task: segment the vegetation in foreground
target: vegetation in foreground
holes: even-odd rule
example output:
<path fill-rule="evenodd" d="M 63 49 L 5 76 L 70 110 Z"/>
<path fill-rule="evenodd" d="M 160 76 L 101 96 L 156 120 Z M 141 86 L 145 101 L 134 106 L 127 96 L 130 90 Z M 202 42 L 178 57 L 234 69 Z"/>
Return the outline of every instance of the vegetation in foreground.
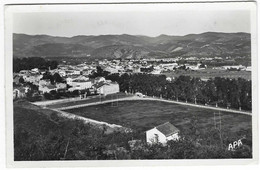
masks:
<path fill-rule="evenodd" d="M 138 135 L 134 132 L 126 134 L 120 132 L 105 134 L 105 128 L 100 129 L 83 123 L 79 121 L 73 121 L 62 118 L 55 112 L 35 106 L 23 101 L 16 101 L 14 104 L 14 161 L 44 160 L 94 160 L 117 159 L 199 159 L 222 158 L 252 158 L 252 149 L 251 132 L 248 132 L 247 140 L 244 141 L 242 146 L 233 151 L 229 151 L 226 144 L 237 140 L 238 136 L 223 133 L 220 141 L 219 131 L 215 129 L 209 129 L 205 132 L 198 128 L 196 119 L 190 122 L 190 128 L 183 134 L 181 134 L 182 138 L 178 141 L 170 141 L 166 147 L 159 144 L 149 146 L 142 140 L 132 140 L 138 139 Z"/>

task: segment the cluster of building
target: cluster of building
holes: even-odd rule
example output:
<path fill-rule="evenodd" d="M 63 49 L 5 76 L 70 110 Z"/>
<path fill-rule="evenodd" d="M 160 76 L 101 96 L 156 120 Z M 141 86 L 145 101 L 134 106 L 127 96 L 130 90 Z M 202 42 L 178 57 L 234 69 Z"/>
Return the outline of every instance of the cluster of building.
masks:
<path fill-rule="evenodd" d="M 121 74 L 126 73 L 145 73 L 156 74 L 160 74 L 164 72 L 174 71 L 178 69 L 184 68 L 192 70 L 199 70 L 204 69 L 208 66 L 203 65 L 203 67 L 201 63 L 196 64 L 198 65 L 184 64 L 179 64 L 176 62 L 180 59 L 178 58 L 171 58 L 167 59 L 151 59 L 133 60 L 135 59 L 130 60 L 126 60 L 122 61 L 118 60 L 113 60 L 109 61 L 107 60 L 99 61 L 98 65 L 104 70 L 111 73 L 117 73 Z"/>
<path fill-rule="evenodd" d="M 34 88 L 33 95 L 42 95 L 45 93 L 50 93 L 51 91 L 62 92 L 72 92 L 77 90 L 80 91 L 84 91 L 88 90 L 92 94 L 98 94 L 105 95 L 119 92 L 119 87 L 118 83 L 107 80 L 103 77 L 98 77 L 91 79 L 87 76 L 97 69 L 96 68 L 84 65 L 72 66 L 67 66 L 63 65 L 58 67 L 57 69 L 51 70 L 46 70 L 43 71 L 36 68 L 31 70 L 22 70 L 18 73 L 14 73 L 13 80 L 14 84 L 13 93 L 13 98 L 21 98 L 25 97 L 28 92 L 32 89 L 32 85 L 38 89 L 36 91 Z M 63 81 L 61 82 L 53 82 L 49 79 L 43 78 L 43 76 L 47 71 L 53 76 L 57 72 Z M 86 98 L 86 93 L 85 96 Z"/>
<path fill-rule="evenodd" d="M 231 69 L 235 70 L 250 71 L 251 73 L 251 66 L 245 67 L 247 66 L 239 65 L 226 65 L 228 66 L 214 67 L 213 68 L 213 69 L 224 70 L 233 70 Z"/>
<path fill-rule="evenodd" d="M 177 62 L 184 59 L 180 57 L 176 58 L 154 59 L 155 58 L 138 60 L 136 59 L 122 60 L 118 59 L 110 60 L 106 60 L 106 59 L 90 63 L 84 63 L 76 65 L 60 64 L 57 69 L 49 70 L 43 70 L 36 68 L 29 70 L 22 70 L 16 74 L 14 72 L 14 82 L 16 85 L 14 93 L 14 98 L 24 97 L 26 92 L 30 91 L 30 86 L 27 85 L 25 86 L 20 83 L 20 78 L 22 78 L 24 82 L 28 82 L 38 87 L 39 94 L 49 93 L 54 90 L 55 91 L 67 91 L 72 92 L 76 90 L 84 90 L 88 89 L 91 94 L 97 93 L 106 95 L 105 94 L 114 92 L 119 91 L 119 86 L 117 83 L 106 80 L 102 77 L 98 77 L 95 79 L 90 79 L 88 75 L 92 75 L 95 72 L 97 72 L 97 65 L 104 71 L 111 73 L 111 74 L 116 73 L 120 74 L 129 73 L 141 73 L 156 74 L 160 74 L 173 71 L 180 69 L 191 70 L 195 71 L 200 70 L 207 68 L 207 65 L 202 64 L 199 62 L 194 62 L 199 64 L 194 65 L 188 64 L 178 64 Z M 47 71 L 53 76 L 57 72 L 64 81 L 62 82 L 54 82 L 54 83 L 47 79 L 43 79 L 43 74 Z M 251 71 L 251 67 L 247 67 L 240 65 L 236 66 L 232 65 L 233 66 L 228 66 L 214 67 L 214 69 L 228 70 L 233 69 Z M 190 57 L 185 59 L 197 61 L 199 58 L 194 57 Z M 208 61 L 210 59 L 215 60 L 221 60 L 221 57 L 216 57 L 214 58 L 207 58 Z M 173 78 L 167 76 L 167 81 L 171 81 Z M 106 89 L 114 89 L 112 90 L 103 90 Z"/>

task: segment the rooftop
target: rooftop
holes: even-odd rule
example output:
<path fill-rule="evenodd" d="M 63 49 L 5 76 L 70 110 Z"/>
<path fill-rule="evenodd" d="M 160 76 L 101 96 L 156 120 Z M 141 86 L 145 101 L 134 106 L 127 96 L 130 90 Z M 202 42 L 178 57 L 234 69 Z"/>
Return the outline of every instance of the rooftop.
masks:
<path fill-rule="evenodd" d="M 178 133 L 179 131 L 179 129 L 177 128 L 169 122 L 167 122 L 165 123 L 160 125 L 156 127 L 155 128 L 165 135 L 167 137 L 175 133 Z"/>

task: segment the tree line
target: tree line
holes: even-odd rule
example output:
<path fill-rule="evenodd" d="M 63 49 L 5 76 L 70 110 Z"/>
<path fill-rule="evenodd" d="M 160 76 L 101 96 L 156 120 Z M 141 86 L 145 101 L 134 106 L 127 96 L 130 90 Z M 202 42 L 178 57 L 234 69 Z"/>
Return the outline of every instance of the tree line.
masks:
<path fill-rule="evenodd" d="M 180 76 L 176 78 L 172 81 L 166 81 L 166 75 L 138 74 L 128 74 L 126 73 L 121 75 L 117 74 L 111 74 L 106 76 L 106 80 L 107 79 L 118 82 L 120 87 L 120 91 L 124 92 L 133 93 L 140 92 L 148 96 L 160 97 L 167 99 L 194 103 L 198 104 L 209 105 L 214 105 L 220 107 L 224 107 L 237 109 L 250 110 L 252 109 L 252 95 L 251 86 L 252 88 L 251 80 L 246 80 L 241 78 L 235 79 L 224 78 L 218 77 L 212 78 L 207 81 L 203 81 L 199 78 L 195 78 L 188 76 Z"/>
<path fill-rule="evenodd" d="M 45 69 L 49 69 L 50 66 L 50 69 L 56 69 L 58 65 L 58 62 L 53 60 L 45 60 L 44 58 L 38 57 L 30 57 L 28 58 L 14 58 L 13 61 L 13 72 L 18 72 L 22 70 L 29 70 L 34 68 Z"/>

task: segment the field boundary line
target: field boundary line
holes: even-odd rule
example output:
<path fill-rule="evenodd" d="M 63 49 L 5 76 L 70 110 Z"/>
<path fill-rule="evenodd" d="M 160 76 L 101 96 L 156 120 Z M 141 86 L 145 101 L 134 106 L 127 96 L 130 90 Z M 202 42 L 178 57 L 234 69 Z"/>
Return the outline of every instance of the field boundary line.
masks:
<path fill-rule="evenodd" d="M 56 109 L 50 109 L 57 112 L 61 114 L 61 116 L 71 119 L 75 119 L 82 120 L 86 123 L 89 123 L 95 125 L 105 125 L 111 128 L 124 128 L 124 127 L 120 125 L 107 123 L 108 122 L 99 121 L 92 119 L 81 116 L 67 112 Z"/>
<path fill-rule="evenodd" d="M 77 108 L 90 106 L 104 104 L 113 102 L 126 101 L 136 101 L 140 100 L 149 101 L 159 101 L 168 103 L 172 103 L 182 105 L 188 106 L 201 108 L 215 110 L 220 111 L 224 111 L 226 112 L 237 113 L 252 116 L 252 113 L 250 112 L 236 110 L 230 109 L 221 108 L 217 107 L 206 106 L 195 104 L 188 103 L 184 102 L 180 102 L 171 100 L 155 98 L 147 98 L 149 97 L 142 98 L 134 96 L 132 97 L 122 98 L 118 99 L 108 100 L 100 102 L 96 102 L 84 104 L 69 106 L 58 108 L 56 109 L 59 110 L 65 110 Z"/>

